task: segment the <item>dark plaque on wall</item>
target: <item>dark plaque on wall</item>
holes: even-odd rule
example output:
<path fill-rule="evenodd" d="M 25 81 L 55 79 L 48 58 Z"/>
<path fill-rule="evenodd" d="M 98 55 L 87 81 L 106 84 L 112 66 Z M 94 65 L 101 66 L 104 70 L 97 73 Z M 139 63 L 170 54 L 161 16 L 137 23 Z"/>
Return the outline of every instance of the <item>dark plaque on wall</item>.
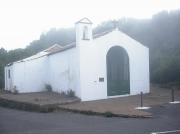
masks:
<path fill-rule="evenodd" d="M 104 78 L 103 77 L 99 77 L 99 82 L 104 82 Z"/>

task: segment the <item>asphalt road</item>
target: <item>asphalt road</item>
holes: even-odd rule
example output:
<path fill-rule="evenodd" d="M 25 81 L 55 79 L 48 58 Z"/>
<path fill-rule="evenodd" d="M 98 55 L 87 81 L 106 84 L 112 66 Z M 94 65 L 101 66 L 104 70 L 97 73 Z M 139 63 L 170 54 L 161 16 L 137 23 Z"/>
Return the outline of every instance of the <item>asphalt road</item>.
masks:
<path fill-rule="evenodd" d="M 150 110 L 153 114 L 155 118 L 145 119 L 119 118 L 119 117 L 108 118 L 99 116 L 91 116 L 72 113 L 67 112 L 45 113 L 40 113 L 28 112 L 10 109 L 0 107 L 0 134 L 151 134 L 152 132 L 163 131 L 176 130 L 180 130 L 180 104 L 172 104 L 170 105 L 166 105 L 162 107 L 156 107 Z"/>

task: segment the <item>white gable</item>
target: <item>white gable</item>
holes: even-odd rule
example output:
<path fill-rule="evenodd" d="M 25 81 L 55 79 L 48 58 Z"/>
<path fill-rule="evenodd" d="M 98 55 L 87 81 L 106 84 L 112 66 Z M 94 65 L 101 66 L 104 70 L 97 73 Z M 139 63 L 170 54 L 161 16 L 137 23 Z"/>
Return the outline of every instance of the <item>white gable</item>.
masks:
<path fill-rule="evenodd" d="M 92 24 L 92 23 L 88 18 L 84 18 L 82 19 L 75 23 L 81 23 Z"/>

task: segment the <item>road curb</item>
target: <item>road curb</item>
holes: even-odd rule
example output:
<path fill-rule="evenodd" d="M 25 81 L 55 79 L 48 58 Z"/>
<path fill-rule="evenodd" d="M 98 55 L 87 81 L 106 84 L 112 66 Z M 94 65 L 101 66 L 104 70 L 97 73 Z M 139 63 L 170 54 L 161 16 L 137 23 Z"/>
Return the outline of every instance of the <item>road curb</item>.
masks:
<path fill-rule="evenodd" d="M 89 110 L 80 110 L 67 108 L 59 106 L 58 105 L 58 110 L 61 110 L 70 112 L 83 114 L 88 115 L 97 115 L 107 117 L 115 117 L 130 118 L 152 118 L 152 115 L 135 115 L 121 114 L 116 114 L 106 111 L 108 112 L 97 112 Z"/>
<path fill-rule="evenodd" d="M 26 102 L 22 102 L 8 99 L 0 98 L 0 106 L 9 108 L 22 110 L 27 111 L 42 112 L 44 113 L 51 112 L 57 109 L 57 105 L 43 105 L 30 103 Z"/>
<path fill-rule="evenodd" d="M 22 110 L 26 111 L 39 112 L 47 113 L 52 112 L 58 110 L 60 110 L 70 112 L 83 114 L 88 115 L 97 115 L 107 117 L 115 117 L 132 118 L 152 118 L 152 115 L 137 115 L 121 114 L 116 114 L 109 111 L 105 112 L 97 112 L 90 110 L 84 110 L 72 109 L 63 107 L 63 105 L 65 105 L 70 103 L 74 103 L 76 102 L 72 102 L 62 103 L 61 105 L 57 103 L 58 104 L 49 104 L 43 105 L 31 103 L 26 102 L 22 102 L 8 99 L 2 98 L 0 96 L 0 106 L 9 108 Z"/>

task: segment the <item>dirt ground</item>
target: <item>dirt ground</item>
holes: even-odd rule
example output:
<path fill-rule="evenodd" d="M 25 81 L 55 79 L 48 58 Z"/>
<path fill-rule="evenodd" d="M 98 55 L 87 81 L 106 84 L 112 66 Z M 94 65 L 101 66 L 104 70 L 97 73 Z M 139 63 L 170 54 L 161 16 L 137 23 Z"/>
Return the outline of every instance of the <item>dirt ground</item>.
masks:
<path fill-rule="evenodd" d="M 143 110 L 136 110 L 135 108 L 139 106 L 140 106 L 140 95 L 137 95 L 125 97 L 112 98 L 108 99 L 93 101 L 81 102 L 75 97 L 65 97 L 57 93 L 49 92 L 40 92 L 36 93 L 31 93 L 15 94 L 17 95 L 12 94 L 0 93 L 0 98 L 1 98 L 18 102 L 26 102 L 34 104 L 43 105 L 55 104 L 56 105 L 61 109 L 72 111 L 81 112 L 92 112 L 101 114 L 106 113 L 110 113 L 121 116 L 140 117 L 149 117 L 152 115 L 151 114 Z M 161 88 L 158 86 L 153 85 L 149 94 L 144 94 L 143 97 L 143 106 L 153 107 L 154 106 L 158 105 L 162 105 L 171 101 L 171 89 Z M 180 90 L 175 90 L 174 92 L 175 96 L 175 100 L 180 101 Z"/>
<path fill-rule="evenodd" d="M 151 115 L 151 114 L 145 111 L 141 110 L 136 110 L 135 108 L 139 106 L 140 106 L 140 95 L 135 95 L 133 96 L 123 97 L 107 99 L 103 100 L 93 101 L 86 102 L 82 102 L 60 106 L 59 107 L 70 110 L 83 111 L 91 111 L 99 113 L 103 113 L 110 112 L 117 115 L 122 115 L 134 117 L 139 116 L 146 117 L 150 117 Z M 143 106 L 151 107 L 154 106 L 158 105 L 162 105 L 171 101 L 171 90 L 169 89 L 165 89 L 158 87 L 160 86 L 155 86 L 153 85 L 149 94 L 147 94 L 143 95 Z M 176 100 L 180 101 L 180 90 L 175 90 L 175 100 Z"/>

